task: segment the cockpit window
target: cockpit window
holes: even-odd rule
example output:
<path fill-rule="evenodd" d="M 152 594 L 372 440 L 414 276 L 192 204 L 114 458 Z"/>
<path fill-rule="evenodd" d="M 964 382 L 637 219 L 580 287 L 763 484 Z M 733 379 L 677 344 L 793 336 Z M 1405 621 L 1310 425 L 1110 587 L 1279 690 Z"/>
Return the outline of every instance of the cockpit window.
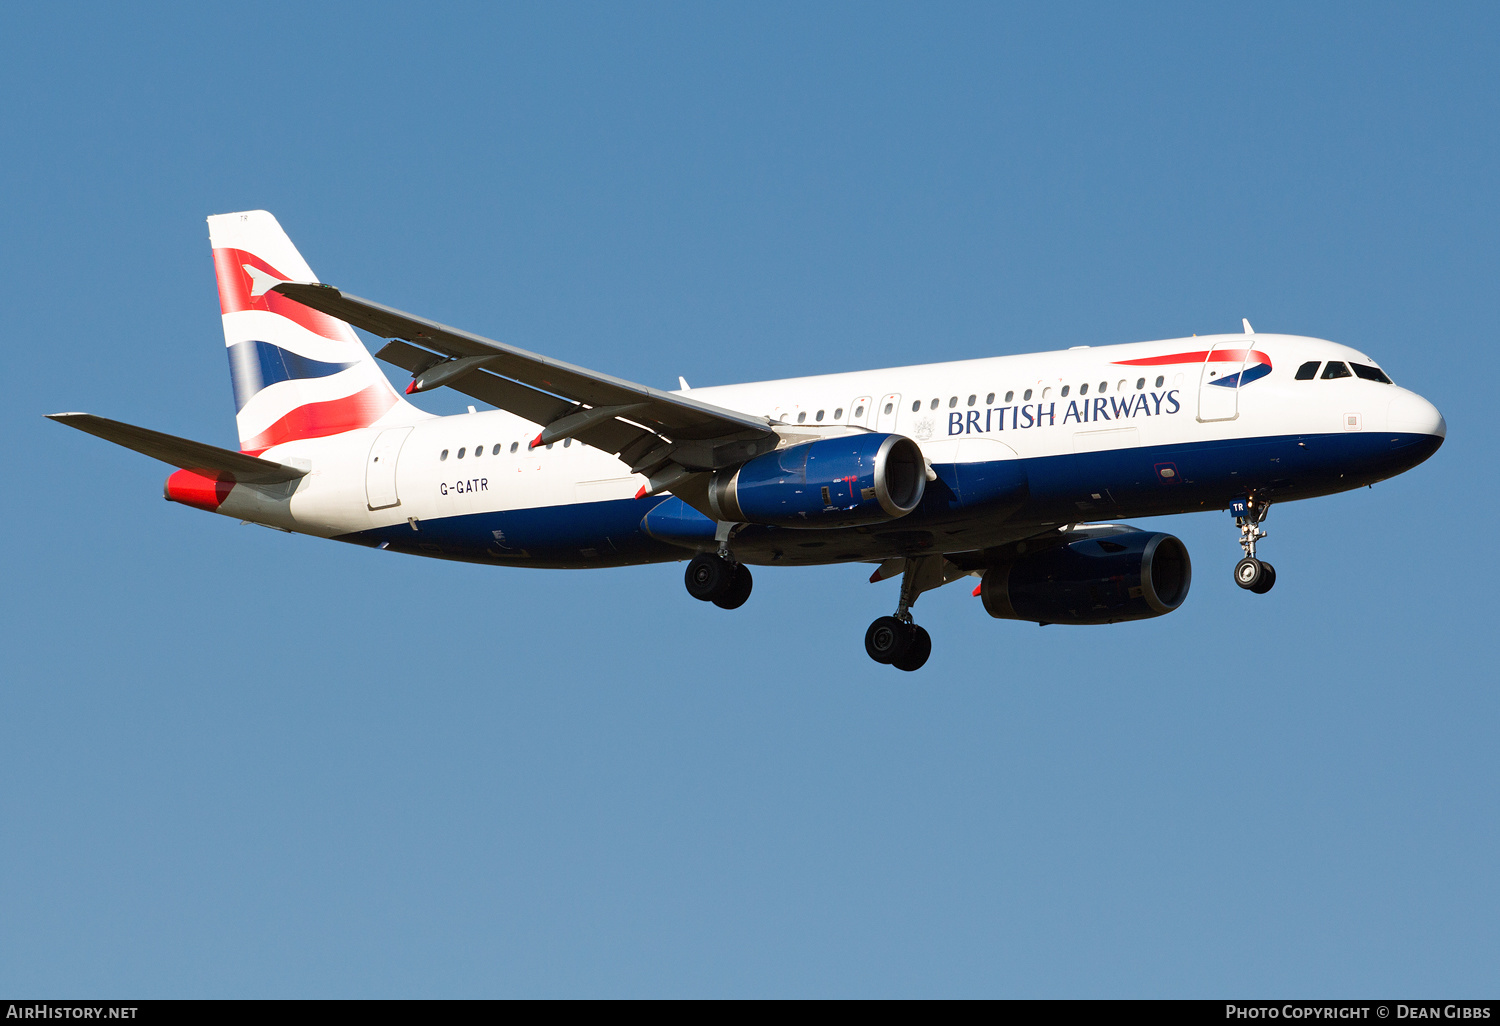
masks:
<path fill-rule="evenodd" d="M 1350 363 L 1355 375 L 1362 379 L 1387 384 L 1393 383 L 1385 373 L 1376 367 L 1352 363 Z"/>
<path fill-rule="evenodd" d="M 1327 365 L 1321 377 L 1325 380 L 1348 377 L 1350 376 L 1350 372 L 1347 366 L 1343 362 L 1335 361 L 1330 361 Z"/>
<path fill-rule="evenodd" d="M 1295 375 L 1295 380 L 1311 380 L 1315 378 L 1318 370 L 1321 365 L 1321 361 L 1310 361 L 1301 365 L 1298 369 Z"/>

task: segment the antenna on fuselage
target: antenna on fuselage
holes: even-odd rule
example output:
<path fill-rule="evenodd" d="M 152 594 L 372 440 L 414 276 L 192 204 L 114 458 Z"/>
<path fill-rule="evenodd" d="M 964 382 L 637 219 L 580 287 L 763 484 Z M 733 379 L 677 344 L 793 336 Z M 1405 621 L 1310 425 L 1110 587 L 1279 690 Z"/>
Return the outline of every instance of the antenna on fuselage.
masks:
<path fill-rule="evenodd" d="M 1242 318 L 1242 323 L 1245 335 L 1254 335 L 1255 332 L 1247 318 Z"/>

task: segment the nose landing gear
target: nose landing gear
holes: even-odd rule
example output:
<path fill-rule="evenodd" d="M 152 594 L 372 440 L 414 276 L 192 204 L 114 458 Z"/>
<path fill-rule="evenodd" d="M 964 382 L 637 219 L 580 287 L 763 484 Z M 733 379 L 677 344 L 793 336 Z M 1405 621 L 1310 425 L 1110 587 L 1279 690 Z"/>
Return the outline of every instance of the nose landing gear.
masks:
<path fill-rule="evenodd" d="M 1276 571 L 1272 565 L 1256 558 L 1256 548 L 1258 541 L 1266 537 L 1268 533 L 1260 526 L 1268 514 L 1270 503 L 1252 496 L 1245 499 L 1232 500 L 1230 507 L 1240 531 L 1240 544 L 1245 556 L 1234 567 L 1234 579 L 1238 586 L 1257 594 L 1264 594 L 1270 591 L 1276 580 Z"/>

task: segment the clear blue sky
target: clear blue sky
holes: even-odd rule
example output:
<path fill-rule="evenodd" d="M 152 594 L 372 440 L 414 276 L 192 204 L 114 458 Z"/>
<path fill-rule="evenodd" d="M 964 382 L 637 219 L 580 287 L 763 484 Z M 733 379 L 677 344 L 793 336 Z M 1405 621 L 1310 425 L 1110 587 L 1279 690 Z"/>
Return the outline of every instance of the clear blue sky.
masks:
<path fill-rule="evenodd" d="M 7 547 L 0 613 L 0 992 L 41 996 L 832 995 L 1495 996 L 1500 954 L 1495 400 L 1500 9 L 1491 4 L 1204 5 L 259 5 L 7 5 L 1 12 L 0 262 L 10 382 L 0 413 Z M 1234 588 L 1235 535 L 1227 513 L 1163 519 L 1194 557 L 1193 595 L 1177 614 L 1140 624 L 1049 629 L 988 619 L 963 585 L 924 596 L 916 611 L 936 643 L 922 674 L 877 668 L 860 649 L 864 626 L 896 601 L 863 567 L 757 571 L 755 597 L 732 615 L 687 598 L 679 564 L 591 573 L 492 569 L 425 561 L 281 534 L 161 502 L 162 465 L 42 420 L 44 412 L 84 410 L 232 446 L 233 412 L 204 216 L 260 206 L 275 212 L 325 281 L 620 376 L 668 387 L 1127 341 L 1256 327 L 1350 342 L 1444 410 L 1450 439 L 1428 464 L 1371 490 L 1273 509 L 1263 552 L 1280 570 L 1276 591 L 1260 598 Z"/>

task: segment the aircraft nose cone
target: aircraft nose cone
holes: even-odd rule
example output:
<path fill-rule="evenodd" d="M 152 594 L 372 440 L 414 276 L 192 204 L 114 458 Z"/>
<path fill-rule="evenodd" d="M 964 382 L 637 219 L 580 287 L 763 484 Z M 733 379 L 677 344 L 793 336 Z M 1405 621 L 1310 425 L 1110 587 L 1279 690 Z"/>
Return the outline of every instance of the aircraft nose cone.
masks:
<path fill-rule="evenodd" d="M 1392 401 L 1388 408 L 1387 424 L 1388 430 L 1394 433 L 1431 436 L 1441 439 L 1446 438 L 1446 422 L 1436 407 L 1424 398 L 1412 392 L 1405 392 Z"/>

